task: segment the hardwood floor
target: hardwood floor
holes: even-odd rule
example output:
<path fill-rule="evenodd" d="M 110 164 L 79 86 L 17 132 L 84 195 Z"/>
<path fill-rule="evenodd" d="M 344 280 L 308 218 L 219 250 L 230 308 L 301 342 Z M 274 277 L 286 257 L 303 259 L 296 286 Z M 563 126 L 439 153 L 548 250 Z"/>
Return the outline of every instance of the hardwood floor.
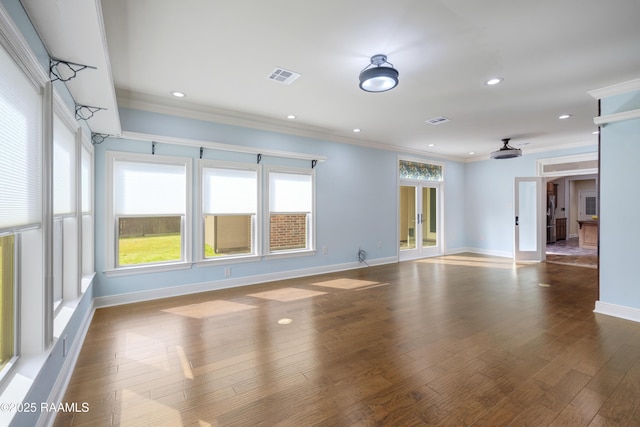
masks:
<path fill-rule="evenodd" d="M 593 313 L 598 270 L 545 263 L 516 266 L 508 259 L 463 254 L 343 272 L 101 309 L 96 311 L 65 397 L 66 402 L 88 402 L 89 412 L 58 415 L 55 426 L 376 426 L 502 426 L 640 426 L 640 324 Z"/>

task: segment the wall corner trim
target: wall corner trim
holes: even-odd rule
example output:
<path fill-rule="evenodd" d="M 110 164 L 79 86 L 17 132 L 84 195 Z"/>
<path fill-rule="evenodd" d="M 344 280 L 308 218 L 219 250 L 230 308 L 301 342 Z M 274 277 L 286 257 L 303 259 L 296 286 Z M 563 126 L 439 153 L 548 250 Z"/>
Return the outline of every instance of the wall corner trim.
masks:
<path fill-rule="evenodd" d="M 595 306 L 594 312 L 597 313 L 620 318 L 636 322 L 640 322 L 640 309 L 631 307 L 623 306 L 618 305 L 601 301 L 596 301 Z"/>
<path fill-rule="evenodd" d="M 602 99 L 608 97 L 630 92 L 637 90 L 640 90 L 640 78 L 632 80 L 598 89 L 592 90 L 587 93 L 596 99 Z"/>

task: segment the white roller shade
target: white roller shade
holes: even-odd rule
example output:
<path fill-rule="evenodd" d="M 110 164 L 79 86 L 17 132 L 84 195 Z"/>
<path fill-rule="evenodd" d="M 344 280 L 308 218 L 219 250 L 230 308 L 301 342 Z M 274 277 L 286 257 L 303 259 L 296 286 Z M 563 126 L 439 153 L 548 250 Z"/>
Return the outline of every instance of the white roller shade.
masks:
<path fill-rule="evenodd" d="M 295 174 L 289 173 L 271 172 L 269 175 L 269 208 L 270 212 L 281 213 L 306 212 L 311 212 L 312 208 L 312 179 L 311 175 L 305 174 Z"/>
<path fill-rule="evenodd" d="M 12 228 L 41 223 L 41 186 L 42 102 L 39 92 L 24 75 L 2 47 L 0 49 L 0 119 L 0 229 Z"/>
<path fill-rule="evenodd" d="M 76 165 L 75 135 L 56 114 L 54 117 L 53 182 L 53 199 L 54 215 L 58 215 L 69 214 L 75 212 L 75 185 L 76 181 L 75 177 Z"/>
<path fill-rule="evenodd" d="M 186 165 L 149 163 L 117 160 L 114 165 L 114 195 L 115 201 L 114 206 L 116 215 L 181 215 L 186 213 Z"/>
<path fill-rule="evenodd" d="M 255 214 L 257 210 L 257 171 L 253 170 L 246 170 L 204 167 L 203 170 L 203 207 L 204 213 L 217 215 L 226 214 Z"/>

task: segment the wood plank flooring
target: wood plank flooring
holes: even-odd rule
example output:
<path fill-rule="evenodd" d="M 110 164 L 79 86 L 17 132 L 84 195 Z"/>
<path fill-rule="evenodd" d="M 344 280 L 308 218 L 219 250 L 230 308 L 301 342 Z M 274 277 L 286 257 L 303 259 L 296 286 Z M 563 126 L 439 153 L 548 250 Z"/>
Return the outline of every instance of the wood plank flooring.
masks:
<path fill-rule="evenodd" d="M 515 265 L 510 260 L 469 254 L 460 254 L 147 302 L 97 309 L 66 394 L 65 402 L 88 402 L 89 412 L 57 415 L 55 426 L 469 426 L 640 426 L 640 324 L 592 313 L 597 295 L 597 270 L 548 263 Z"/>

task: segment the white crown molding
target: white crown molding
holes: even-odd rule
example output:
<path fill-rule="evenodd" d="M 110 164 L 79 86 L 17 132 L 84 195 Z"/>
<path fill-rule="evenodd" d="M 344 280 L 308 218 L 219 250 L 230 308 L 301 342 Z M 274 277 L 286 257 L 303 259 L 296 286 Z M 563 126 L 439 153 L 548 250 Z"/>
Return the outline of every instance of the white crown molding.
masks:
<path fill-rule="evenodd" d="M 4 46 L 8 53 L 20 66 L 34 85 L 41 91 L 43 86 L 50 81 L 47 71 L 44 70 L 20 31 L 0 2 L 0 45 Z"/>
<path fill-rule="evenodd" d="M 423 157 L 436 158 L 464 163 L 465 159 L 457 156 L 443 155 L 422 150 L 408 149 L 376 142 L 356 139 L 334 134 L 325 129 L 306 125 L 289 123 L 283 124 L 280 120 L 190 103 L 181 102 L 182 106 L 177 106 L 163 98 L 135 93 L 116 89 L 119 107 L 179 117 L 253 129 L 268 131 L 359 146 L 387 151 L 411 154 Z"/>
<path fill-rule="evenodd" d="M 640 90 L 640 78 L 633 80 L 609 86 L 600 89 L 596 89 L 588 92 L 589 95 L 596 99 L 602 99 L 608 97 L 630 92 Z"/>

